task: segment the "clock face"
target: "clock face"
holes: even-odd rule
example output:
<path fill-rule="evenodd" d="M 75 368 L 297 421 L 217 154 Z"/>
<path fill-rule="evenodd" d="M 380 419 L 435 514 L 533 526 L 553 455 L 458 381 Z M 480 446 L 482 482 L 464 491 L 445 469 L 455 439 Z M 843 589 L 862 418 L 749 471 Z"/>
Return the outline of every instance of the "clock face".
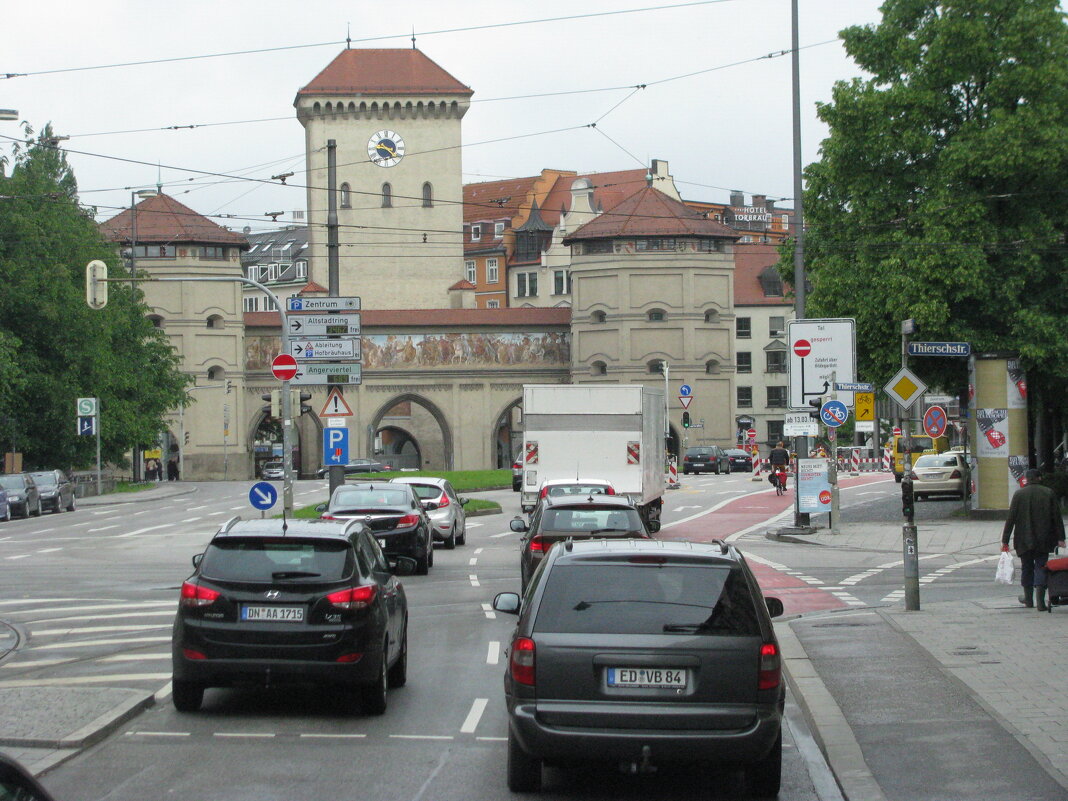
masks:
<path fill-rule="evenodd" d="M 388 130 L 383 130 L 375 133 L 369 139 L 367 149 L 368 155 L 371 162 L 381 167 L 392 167 L 399 163 L 405 154 L 405 143 L 398 133 Z"/>

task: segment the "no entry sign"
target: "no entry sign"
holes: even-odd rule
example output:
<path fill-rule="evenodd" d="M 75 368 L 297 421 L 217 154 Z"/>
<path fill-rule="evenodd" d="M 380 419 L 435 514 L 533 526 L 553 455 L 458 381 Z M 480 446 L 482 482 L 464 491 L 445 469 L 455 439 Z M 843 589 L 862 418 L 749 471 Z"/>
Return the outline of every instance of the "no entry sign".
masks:
<path fill-rule="evenodd" d="M 793 346 L 793 352 L 799 357 L 803 358 L 809 355 L 811 351 L 811 343 L 806 339 L 798 339 Z"/>
<path fill-rule="evenodd" d="M 286 381 L 292 379 L 295 375 L 297 371 L 297 363 L 294 357 L 288 354 L 280 354 L 273 359 L 272 366 L 272 372 L 275 378 L 282 381 Z"/>

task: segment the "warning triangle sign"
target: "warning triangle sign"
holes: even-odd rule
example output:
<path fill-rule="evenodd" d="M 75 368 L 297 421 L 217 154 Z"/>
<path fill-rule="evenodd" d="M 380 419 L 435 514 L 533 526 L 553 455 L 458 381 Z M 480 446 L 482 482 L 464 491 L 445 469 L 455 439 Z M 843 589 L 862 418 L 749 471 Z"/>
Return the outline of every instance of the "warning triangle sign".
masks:
<path fill-rule="evenodd" d="M 326 402 L 319 414 L 320 417 L 340 417 L 353 416 L 353 412 L 344 399 L 339 388 L 334 387 L 329 393 Z"/>
<path fill-rule="evenodd" d="M 688 408 L 692 400 L 692 396 L 679 396 L 679 400 L 684 410 Z"/>

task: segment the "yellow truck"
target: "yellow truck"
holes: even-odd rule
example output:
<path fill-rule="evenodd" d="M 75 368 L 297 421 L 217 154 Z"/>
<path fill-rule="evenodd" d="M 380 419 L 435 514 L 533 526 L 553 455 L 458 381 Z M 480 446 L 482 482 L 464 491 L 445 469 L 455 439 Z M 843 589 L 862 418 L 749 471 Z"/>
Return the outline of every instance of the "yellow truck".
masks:
<path fill-rule="evenodd" d="M 921 454 L 938 454 L 950 449 L 948 438 L 944 436 L 933 438 L 924 434 L 913 434 L 911 438 L 911 446 L 912 462 Z M 904 436 L 893 436 L 891 442 L 886 445 L 891 449 L 893 474 L 896 482 L 901 482 L 903 478 Z"/>

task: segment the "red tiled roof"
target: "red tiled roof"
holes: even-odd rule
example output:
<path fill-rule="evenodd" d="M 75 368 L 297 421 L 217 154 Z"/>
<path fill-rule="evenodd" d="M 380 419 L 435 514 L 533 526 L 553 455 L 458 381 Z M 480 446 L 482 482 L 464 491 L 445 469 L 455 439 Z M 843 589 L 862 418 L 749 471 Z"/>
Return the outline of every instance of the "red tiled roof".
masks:
<path fill-rule="evenodd" d="M 298 294 L 325 292 L 329 292 L 328 288 L 322 286 L 316 282 L 310 281 L 306 285 L 299 290 Z"/>
<path fill-rule="evenodd" d="M 472 96 L 473 91 L 452 76 L 436 63 L 417 49 L 344 49 L 310 82 L 297 92 L 297 96 L 318 95 L 441 95 L 441 94 Z"/>
<path fill-rule="evenodd" d="M 519 212 L 519 207 L 527 201 L 528 195 L 534 187 L 540 176 L 528 177 L 466 184 L 463 188 L 464 210 L 464 223 L 494 220 L 507 220 L 510 226 L 512 218 Z"/>
<path fill-rule="evenodd" d="M 449 287 L 449 290 L 476 290 L 476 285 L 465 279 L 462 279 Z"/>
<path fill-rule="evenodd" d="M 793 306 L 793 300 L 782 296 L 765 296 L 758 277 L 765 268 L 778 263 L 779 257 L 776 245 L 772 243 L 746 243 L 735 245 L 734 298 L 735 305 L 746 305 Z"/>
<path fill-rule="evenodd" d="M 229 231 L 165 194 L 159 194 L 140 201 L 136 206 L 137 240 L 138 244 L 157 243 L 187 243 L 233 245 L 248 247 L 248 241 L 244 235 Z M 100 230 L 107 239 L 114 242 L 131 242 L 133 215 L 128 208 L 111 219 L 100 224 Z"/>
<path fill-rule="evenodd" d="M 547 195 L 541 206 L 542 217 L 547 223 L 555 225 L 559 222 L 561 208 L 571 210 L 571 185 L 579 178 L 586 178 L 593 184 L 594 200 L 594 210 L 600 205 L 607 211 L 646 186 L 647 170 L 639 168 L 631 170 L 565 176 L 561 176 Z"/>
<path fill-rule="evenodd" d="M 564 239 L 565 245 L 577 240 L 595 239 L 622 236 L 647 236 L 652 235 L 675 236 L 710 236 L 737 239 L 740 235 L 720 223 L 710 220 L 678 201 L 651 187 L 647 186 L 579 228 Z"/>
<path fill-rule="evenodd" d="M 547 308 L 454 309 L 378 310 L 362 310 L 361 315 L 362 328 L 379 327 L 418 327 L 518 326 L 526 325 L 543 326 L 565 326 L 571 323 L 571 307 L 560 308 Z M 280 327 L 280 318 L 276 311 L 264 312 L 244 312 L 244 324 L 250 327 Z"/>

